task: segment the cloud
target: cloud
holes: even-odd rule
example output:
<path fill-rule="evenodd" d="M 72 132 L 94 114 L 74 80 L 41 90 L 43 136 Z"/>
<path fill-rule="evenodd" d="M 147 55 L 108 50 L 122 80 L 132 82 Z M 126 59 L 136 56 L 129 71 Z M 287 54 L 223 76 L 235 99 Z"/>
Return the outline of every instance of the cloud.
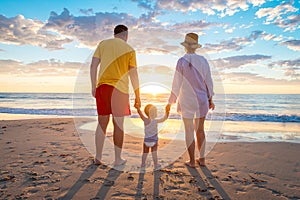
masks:
<path fill-rule="evenodd" d="M 300 40 L 287 40 L 289 41 L 285 41 L 278 44 L 285 46 L 286 46 L 290 49 L 296 51 L 300 51 Z"/>
<path fill-rule="evenodd" d="M 27 77 L 27 76 L 31 77 L 36 76 L 34 77 L 53 76 L 58 76 L 56 77 L 65 76 L 76 76 L 78 71 L 84 64 L 85 63 L 73 62 L 63 62 L 53 59 L 49 59 L 51 60 L 41 60 L 39 61 L 26 64 L 22 62 L 14 60 L 0 60 L 0 67 L 1 65 L 0 71 L 2 75 L 18 76 Z"/>
<path fill-rule="evenodd" d="M 59 15 L 54 12 L 52 12 L 44 28 L 53 30 L 63 35 L 66 35 L 77 39 L 81 43 L 87 46 L 94 48 L 100 40 L 106 39 L 112 37 L 115 25 L 121 23 L 126 25 L 130 28 L 129 33 L 129 37 L 138 39 L 135 42 L 139 41 L 139 38 L 135 36 L 140 34 L 134 33 L 141 30 L 145 31 L 143 36 L 140 37 L 144 43 L 146 37 L 148 42 L 154 37 L 152 36 L 147 38 L 147 33 L 152 32 L 156 33 L 157 27 L 162 25 L 159 23 L 153 23 L 152 19 L 155 14 L 154 12 L 150 12 L 142 15 L 138 18 L 126 13 L 122 13 L 110 12 L 112 13 L 104 12 L 105 13 L 100 12 L 96 13 L 92 16 L 78 16 L 78 17 L 71 15 L 67 9 L 63 9 L 65 10 Z M 140 47 L 143 43 L 139 43 Z"/>
<path fill-rule="evenodd" d="M 179 1 L 173 0 L 169 1 L 161 0 L 152 1 L 146 0 L 132 0 L 133 2 L 137 2 L 140 7 L 150 10 L 158 10 L 156 9 L 163 10 L 171 11 L 190 12 L 194 12 L 200 10 L 205 14 L 212 15 L 218 15 L 221 17 L 227 16 L 231 16 L 240 11 L 243 10 L 243 11 L 248 10 L 249 6 L 259 6 L 265 3 L 265 0 L 225 0 L 213 1 L 195 0 L 191 0 Z"/>
<path fill-rule="evenodd" d="M 263 61 L 261 60 L 271 59 L 271 56 L 261 55 L 257 54 L 255 55 L 245 55 L 235 56 L 224 58 L 212 60 L 213 65 L 220 70 L 230 69 L 233 68 L 238 68 L 249 64 L 253 64 Z"/>
<path fill-rule="evenodd" d="M 62 49 L 65 44 L 74 41 L 78 41 L 81 46 L 87 47 L 92 49 L 96 46 L 98 42 L 104 39 L 111 38 L 113 34 L 113 29 L 116 24 L 126 24 L 129 28 L 129 42 L 138 52 L 145 53 L 179 53 L 182 49 L 179 43 L 184 39 L 184 34 L 188 31 L 192 31 L 201 35 L 205 34 L 204 30 L 207 30 L 213 27 L 223 26 L 225 24 L 215 23 L 210 23 L 203 20 L 197 20 L 186 22 L 169 24 L 155 20 L 160 11 L 150 11 L 137 17 L 127 13 L 105 12 L 99 12 L 86 16 L 73 16 L 66 7 L 60 14 L 51 12 L 48 20 L 44 23 L 37 20 L 26 19 L 20 16 L 13 18 L 0 17 L 0 37 L 0 42 L 17 44 L 18 45 L 28 44 L 45 48 L 52 50 L 57 50 Z M 246 46 L 252 44 L 258 38 L 266 40 L 273 40 L 278 41 L 282 40 L 282 36 L 280 37 L 260 31 L 254 31 L 247 37 L 234 38 L 224 41 L 222 41 L 218 44 L 205 44 L 204 49 L 208 53 L 215 53 L 225 51 L 236 51 L 240 50 Z M 149 4 L 148 8 L 155 5 L 147 1 L 136 1 L 139 3 L 143 3 L 145 8 Z M 27 31 L 32 30 L 26 34 L 22 29 L 24 23 L 29 23 L 29 25 L 25 26 Z M 188 7 L 193 1 L 187 1 L 184 5 Z M 173 1 L 171 4 L 183 4 L 183 2 Z M 81 11 L 91 13 L 94 10 L 88 9 Z M 156 7 L 159 3 L 166 4 L 157 0 Z M 227 30 L 228 33 L 234 30 Z M 234 1 L 226 1 L 231 3 Z"/>
<path fill-rule="evenodd" d="M 300 80 L 294 79 L 296 80 L 278 79 L 264 77 L 260 75 L 255 73 L 245 72 L 233 72 L 231 73 L 223 73 L 221 74 L 224 84 L 229 84 L 249 85 L 258 85 L 265 86 L 269 85 L 274 86 L 281 86 L 285 85 L 294 86 L 299 86 L 300 82 Z"/>
<path fill-rule="evenodd" d="M 94 48 L 100 40 L 111 38 L 113 34 L 113 29 L 116 24 L 126 24 L 129 28 L 129 42 L 136 48 L 146 52 L 145 48 L 154 47 L 160 49 L 164 49 L 165 47 L 172 48 L 174 47 L 174 40 L 182 39 L 182 35 L 178 32 L 180 28 L 184 28 L 190 25 L 200 26 L 199 28 L 209 27 L 211 25 L 202 21 L 196 21 L 189 23 L 170 25 L 166 25 L 154 20 L 157 12 L 149 12 L 146 14 L 142 14 L 139 18 L 126 13 L 104 12 L 105 13 L 99 12 L 91 16 L 75 16 L 71 15 L 67 8 L 65 9 L 59 14 L 52 11 L 46 23 L 36 20 L 26 19 L 21 15 L 12 18 L 8 18 L 0 15 L 0 42 L 17 45 L 23 45 L 27 44 L 35 46 L 38 46 L 52 50 L 56 50 L 63 49 L 63 45 L 76 40 L 82 45 L 86 47 Z M 172 49 L 168 49 L 168 51 L 176 50 L 176 48 Z"/>
<path fill-rule="evenodd" d="M 10 74 L 15 72 L 13 71 L 17 69 L 17 67 L 21 68 L 23 67 L 21 62 L 15 60 L 11 60 L 9 59 L 7 60 L 0 60 L 0 70 L 1 74 Z"/>
<path fill-rule="evenodd" d="M 8 44 L 23 45 L 28 44 L 45 48 L 50 50 L 54 50 L 63 49 L 62 45 L 73 41 L 69 38 L 62 35 L 59 35 L 47 30 L 43 30 L 44 23 L 38 20 L 26 19 L 21 15 L 15 16 L 17 17 L 8 18 L 0 14 L 0 42 Z"/>
<path fill-rule="evenodd" d="M 112 37 L 113 29 L 115 25 L 120 23 L 125 24 L 129 27 L 129 43 L 133 46 L 140 52 L 149 52 L 153 53 L 158 52 L 159 54 L 163 51 L 167 53 L 178 51 L 178 46 L 175 46 L 174 43 L 179 44 L 180 40 L 184 37 L 183 33 L 190 30 L 191 31 L 198 32 L 199 35 L 203 34 L 203 30 L 208 29 L 214 26 L 221 26 L 221 24 L 215 23 L 209 23 L 202 20 L 196 20 L 189 22 L 170 24 L 165 24 L 154 19 L 157 15 L 157 11 L 151 11 L 138 17 L 135 17 L 126 13 L 109 13 L 107 12 L 103 13 L 99 12 L 92 16 L 81 16 L 77 17 L 70 14 L 69 10 L 65 9 L 60 15 L 52 12 L 44 28 L 52 30 L 64 35 L 77 39 L 81 43 L 92 48 L 94 48 L 99 41 L 105 39 Z M 154 47 L 161 50 L 155 52 L 153 47 Z"/>
<path fill-rule="evenodd" d="M 300 58 L 293 60 L 282 60 L 270 63 L 268 66 L 273 69 L 283 69 L 285 75 L 291 77 L 291 78 L 295 78 L 300 80 Z"/>
<path fill-rule="evenodd" d="M 90 15 L 94 14 L 94 12 L 92 8 L 88 9 L 81 9 L 79 10 L 82 14 L 86 15 Z"/>
<path fill-rule="evenodd" d="M 297 29 L 300 23 L 300 16 L 299 14 L 291 15 L 294 13 L 298 11 L 299 9 L 294 7 L 291 3 L 292 2 L 286 2 L 288 3 L 283 3 L 275 7 L 263 8 L 260 9 L 255 13 L 258 18 L 266 18 L 265 23 L 266 24 L 274 24 L 281 28 L 284 28 L 286 32 L 287 31 L 293 31 Z"/>
<path fill-rule="evenodd" d="M 209 43 L 205 44 L 203 48 L 206 53 L 216 53 L 223 52 L 238 51 L 242 49 L 248 45 L 250 45 L 256 41 L 254 40 L 261 39 L 268 41 L 271 40 L 276 41 L 280 41 L 284 38 L 281 36 L 277 36 L 273 34 L 269 34 L 263 31 L 256 30 L 258 31 L 252 31 L 250 35 L 246 37 L 240 37 L 232 38 L 228 40 L 221 41 L 219 44 L 211 44 Z M 292 47 L 292 44 L 289 44 L 290 48 Z"/>
<path fill-rule="evenodd" d="M 155 5 L 153 5 L 153 1 L 149 0 L 132 0 L 133 2 L 137 2 L 138 6 L 144 9 L 151 10 L 155 10 Z"/>
<path fill-rule="evenodd" d="M 208 53 L 214 53 L 223 52 L 236 51 L 240 50 L 245 47 L 245 46 L 250 44 L 256 40 L 257 38 L 261 37 L 261 36 L 263 32 L 261 31 L 254 31 L 247 37 L 233 38 L 229 40 L 222 41 L 218 44 L 209 44 L 209 43 L 204 45 L 204 51 Z"/>

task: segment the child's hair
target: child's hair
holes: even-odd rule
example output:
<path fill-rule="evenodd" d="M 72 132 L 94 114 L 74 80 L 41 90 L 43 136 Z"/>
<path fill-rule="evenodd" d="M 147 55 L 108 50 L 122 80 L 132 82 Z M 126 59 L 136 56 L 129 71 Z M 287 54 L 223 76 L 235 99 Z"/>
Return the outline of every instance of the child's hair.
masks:
<path fill-rule="evenodd" d="M 151 104 L 147 104 L 144 109 L 145 114 L 149 117 L 150 111 L 151 108 L 155 107 L 155 106 Z"/>

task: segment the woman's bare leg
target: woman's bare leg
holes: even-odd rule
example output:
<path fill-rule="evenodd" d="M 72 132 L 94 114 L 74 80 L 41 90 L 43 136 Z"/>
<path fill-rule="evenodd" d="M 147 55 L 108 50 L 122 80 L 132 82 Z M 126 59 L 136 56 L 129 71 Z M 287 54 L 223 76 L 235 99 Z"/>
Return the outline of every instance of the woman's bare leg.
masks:
<path fill-rule="evenodd" d="M 194 122 L 196 134 L 197 140 L 197 146 L 200 153 L 199 164 L 203 166 L 205 165 L 205 151 L 206 141 L 204 127 L 205 117 L 201 118 L 194 119 L 196 120 Z"/>
<path fill-rule="evenodd" d="M 187 165 L 191 167 L 195 167 L 195 149 L 194 132 L 194 128 L 193 119 L 191 119 L 183 118 L 184 125 L 185 129 L 185 137 L 186 145 L 188 149 L 188 153 L 190 158 L 190 160 L 186 162 Z"/>

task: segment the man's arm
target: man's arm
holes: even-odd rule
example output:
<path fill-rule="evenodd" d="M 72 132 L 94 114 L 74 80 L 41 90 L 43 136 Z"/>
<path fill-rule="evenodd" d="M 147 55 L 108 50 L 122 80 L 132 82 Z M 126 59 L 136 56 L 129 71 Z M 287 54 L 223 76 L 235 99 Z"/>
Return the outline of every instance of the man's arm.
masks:
<path fill-rule="evenodd" d="M 96 90 L 97 80 L 97 72 L 98 66 L 100 62 L 100 59 L 95 57 L 94 58 L 93 56 L 92 61 L 90 68 L 90 76 L 91 80 L 92 92 L 93 97 L 95 97 Z"/>
<path fill-rule="evenodd" d="M 129 69 L 129 74 L 132 86 L 134 90 L 135 96 L 135 103 L 134 107 L 139 108 L 141 107 L 140 95 L 139 84 L 139 80 L 137 71 L 137 67 L 134 67 L 130 66 Z"/>

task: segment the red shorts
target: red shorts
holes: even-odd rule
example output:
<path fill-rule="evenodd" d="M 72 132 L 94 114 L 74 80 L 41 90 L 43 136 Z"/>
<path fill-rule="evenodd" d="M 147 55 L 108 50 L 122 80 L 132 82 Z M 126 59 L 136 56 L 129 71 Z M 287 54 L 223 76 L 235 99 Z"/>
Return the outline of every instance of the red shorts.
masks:
<path fill-rule="evenodd" d="M 129 94 L 124 93 L 120 91 L 114 87 L 110 85 L 109 85 L 104 84 L 99 86 L 96 90 L 96 102 L 98 115 L 108 115 L 112 114 L 114 116 L 119 117 L 126 116 L 131 114 L 130 107 L 129 98 Z"/>

